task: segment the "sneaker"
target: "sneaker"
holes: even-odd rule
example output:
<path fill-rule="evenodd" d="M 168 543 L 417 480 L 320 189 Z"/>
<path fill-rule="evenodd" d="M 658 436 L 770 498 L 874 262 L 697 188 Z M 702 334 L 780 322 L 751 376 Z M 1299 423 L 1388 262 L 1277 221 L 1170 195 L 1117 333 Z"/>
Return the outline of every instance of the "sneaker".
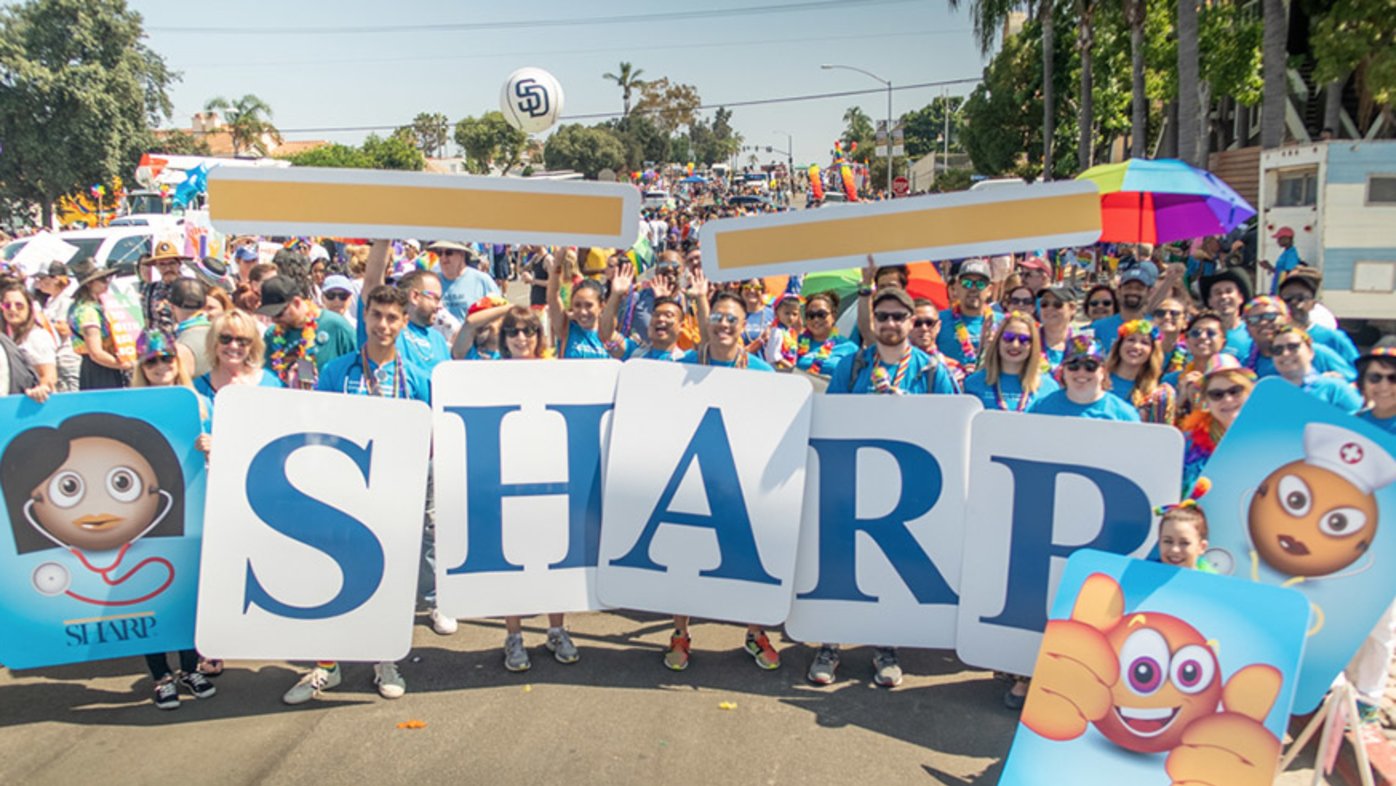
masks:
<path fill-rule="evenodd" d="M 374 665 L 374 681 L 381 696 L 387 699 L 395 699 L 405 695 L 406 687 L 405 681 L 401 676 L 394 662 L 382 662 Z"/>
<path fill-rule="evenodd" d="M 835 647 L 823 646 L 817 651 L 814 659 L 811 663 L 807 675 L 808 681 L 816 685 L 831 685 L 835 680 L 835 674 L 840 658 L 839 652 Z"/>
<path fill-rule="evenodd" d="M 177 688 L 173 676 L 168 676 L 156 683 L 154 693 L 154 705 L 158 708 L 164 710 L 174 710 L 180 707 Z"/>
<path fill-rule="evenodd" d="M 178 679 L 178 683 L 183 686 L 198 699 L 210 698 L 216 694 L 216 688 L 203 674 L 197 672 L 182 674 Z"/>
<path fill-rule="evenodd" d="M 529 656 L 524 646 L 521 633 L 506 635 L 505 648 L 505 659 L 504 664 L 506 669 L 512 672 L 520 672 L 528 670 L 531 666 Z"/>
<path fill-rule="evenodd" d="M 663 659 L 664 665 L 672 671 L 683 671 L 688 667 L 690 659 L 691 639 L 689 635 L 676 632 L 671 637 L 670 646 Z"/>
<path fill-rule="evenodd" d="M 903 677 L 903 673 L 899 664 L 895 648 L 878 648 L 873 659 L 873 666 L 875 671 L 874 682 L 878 685 L 884 687 L 894 687 L 901 684 Z"/>
<path fill-rule="evenodd" d="M 772 646 L 767 635 L 763 633 L 757 637 L 748 633 L 744 646 L 746 650 L 754 659 L 758 667 L 767 670 L 779 669 L 780 663 L 779 655 Z"/>
<path fill-rule="evenodd" d="M 561 663 L 568 664 L 576 663 L 580 658 L 579 652 L 566 630 L 560 628 L 556 629 L 550 629 L 547 636 L 546 647 L 553 653 L 556 660 Z"/>
<path fill-rule="evenodd" d="M 445 636 L 451 635 L 457 632 L 458 628 L 458 623 L 456 619 L 443 615 L 438 608 L 432 608 L 430 615 L 430 621 L 433 629 L 437 634 Z"/>
<path fill-rule="evenodd" d="M 338 686 L 342 680 L 340 669 L 336 666 L 328 668 L 317 666 L 301 678 L 283 697 L 283 702 L 290 705 L 299 705 L 319 696 L 322 692 Z"/>

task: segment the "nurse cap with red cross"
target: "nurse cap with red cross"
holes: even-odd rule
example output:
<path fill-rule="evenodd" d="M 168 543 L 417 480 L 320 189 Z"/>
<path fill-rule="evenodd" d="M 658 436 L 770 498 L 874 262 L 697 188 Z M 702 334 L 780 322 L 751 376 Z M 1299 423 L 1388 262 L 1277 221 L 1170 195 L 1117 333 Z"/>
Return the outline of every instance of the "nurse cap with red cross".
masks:
<path fill-rule="evenodd" d="M 1347 429 L 1324 423 L 1310 423 L 1305 427 L 1303 439 L 1306 463 L 1334 472 L 1347 480 L 1364 493 L 1370 495 L 1376 490 L 1396 481 L 1396 459 L 1370 439 Z"/>

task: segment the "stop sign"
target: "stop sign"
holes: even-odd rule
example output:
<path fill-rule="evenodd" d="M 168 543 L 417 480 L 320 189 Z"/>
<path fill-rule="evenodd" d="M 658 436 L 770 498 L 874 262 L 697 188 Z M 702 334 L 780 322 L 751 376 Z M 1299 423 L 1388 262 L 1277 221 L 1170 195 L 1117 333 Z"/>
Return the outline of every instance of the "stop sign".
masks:
<path fill-rule="evenodd" d="M 905 196 L 909 194 L 910 190 L 910 184 L 908 179 L 904 176 L 899 176 L 893 179 L 892 188 L 893 194 L 897 196 Z"/>

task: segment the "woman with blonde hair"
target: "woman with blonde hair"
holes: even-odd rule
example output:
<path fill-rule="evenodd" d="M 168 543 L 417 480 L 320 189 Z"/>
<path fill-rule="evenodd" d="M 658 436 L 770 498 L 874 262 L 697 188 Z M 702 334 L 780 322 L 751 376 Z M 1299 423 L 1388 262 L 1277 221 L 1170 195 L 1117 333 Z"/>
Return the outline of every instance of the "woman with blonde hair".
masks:
<path fill-rule="evenodd" d="M 259 324 L 254 317 L 241 310 L 233 310 L 214 319 L 208 334 L 208 355 L 211 360 L 210 372 L 196 378 L 193 382 L 195 390 L 210 398 L 227 385 L 251 385 L 271 387 L 285 387 L 276 375 L 263 367 L 265 347 Z"/>
<path fill-rule="evenodd" d="M 983 402 L 985 409 L 1024 412 L 1037 399 L 1056 391 L 1059 387 L 1051 376 L 1043 373 L 1044 361 L 1039 326 L 1031 316 L 1020 311 L 1011 311 L 1001 321 L 987 342 L 981 355 L 984 359 L 982 367 L 964 381 L 964 392 L 977 397 Z"/>
<path fill-rule="evenodd" d="M 1110 392 L 1136 408 L 1143 422 L 1172 424 L 1174 419 L 1176 394 L 1171 386 L 1161 382 L 1163 371 L 1163 352 L 1158 329 L 1147 320 L 1132 320 L 1120 326 L 1117 340 L 1112 344 L 1105 366 Z"/>
<path fill-rule="evenodd" d="M 1202 398 L 1200 407 L 1182 420 L 1179 425 L 1185 439 L 1184 463 L 1182 489 L 1190 489 L 1203 472 L 1206 464 L 1229 428 L 1234 422 L 1255 385 L 1256 377 L 1253 371 L 1246 368 L 1233 356 L 1222 353 L 1212 357 L 1202 372 L 1201 382 Z"/>

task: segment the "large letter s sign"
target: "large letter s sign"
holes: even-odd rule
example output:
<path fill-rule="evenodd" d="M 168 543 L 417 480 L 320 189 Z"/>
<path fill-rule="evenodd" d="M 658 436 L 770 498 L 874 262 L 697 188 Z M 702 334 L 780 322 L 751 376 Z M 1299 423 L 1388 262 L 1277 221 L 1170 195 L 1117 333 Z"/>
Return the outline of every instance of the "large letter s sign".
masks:
<path fill-rule="evenodd" d="M 295 619 L 323 619 L 352 612 L 372 597 L 381 583 L 384 572 L 384 552 L 378 538 L 360 521 L 331 506 L 305 495 L 293 486 L 286 476 L 286 463 L 296 451 L 308 446 L 321 446 L 334 449 L 351 459 L 367 484 L 371 462 L 372 441 L 362 447 L 334 434 L 301 433 L 284 436 L 267 444 L 254 457 L 247 472 L 245 491 L 250 507 L 261 520 L 281 534 L 321 551 L 335 561 L 343 576 L 342 587 L 332 599 L 318 606 L 303 607 L 286 604 L 271 596 L 259 583 L 250 559 L 247 566 L 243 612 L 254 605 L 274 614 Z"/>

